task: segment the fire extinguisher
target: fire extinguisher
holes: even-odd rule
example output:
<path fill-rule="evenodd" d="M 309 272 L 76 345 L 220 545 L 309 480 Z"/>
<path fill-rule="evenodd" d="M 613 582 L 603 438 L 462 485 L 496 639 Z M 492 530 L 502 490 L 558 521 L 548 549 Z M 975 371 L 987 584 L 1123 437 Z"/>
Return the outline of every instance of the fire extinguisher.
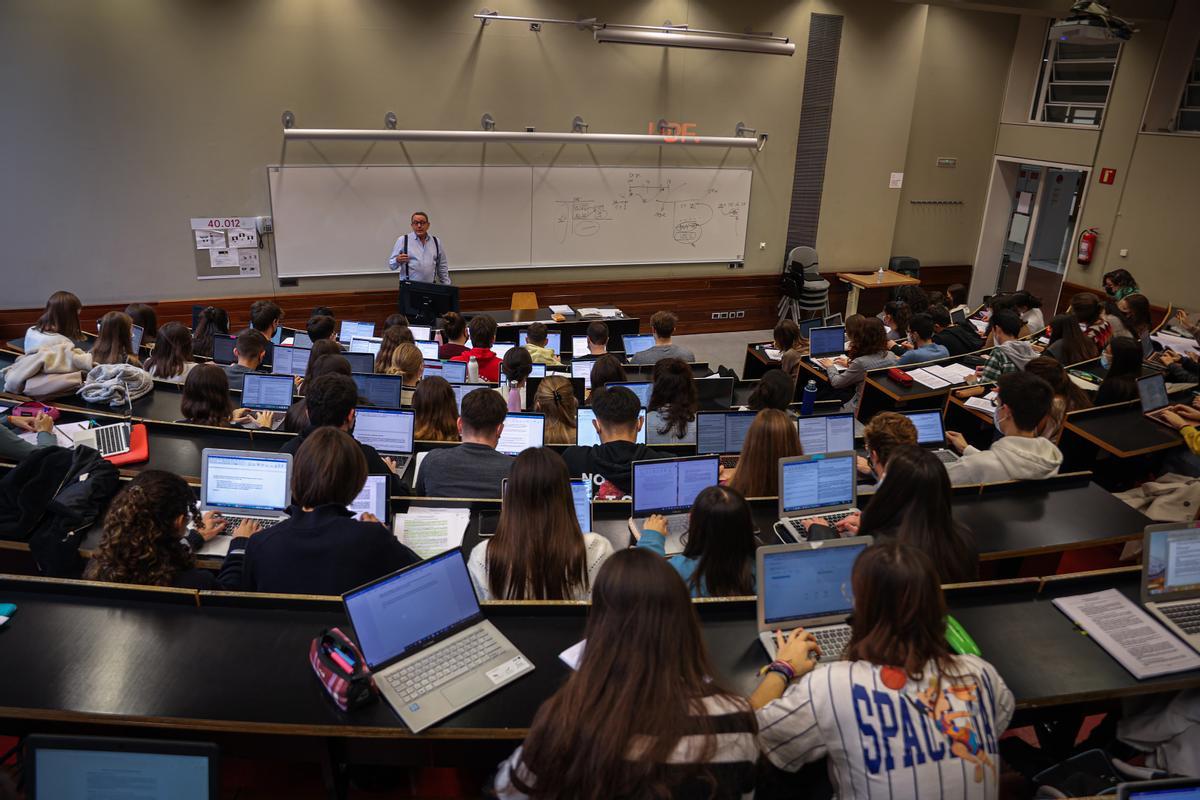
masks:
<path fill-rule="evenodd" d="M 1087 265 L 1091 263 L 1093 257 L 1098 236 L 1097 230 L 1093 228 L 1088 228 L 1083 231 L 1079 238 L 1078 247 L 1077 262 L 1081 265 Z"/>

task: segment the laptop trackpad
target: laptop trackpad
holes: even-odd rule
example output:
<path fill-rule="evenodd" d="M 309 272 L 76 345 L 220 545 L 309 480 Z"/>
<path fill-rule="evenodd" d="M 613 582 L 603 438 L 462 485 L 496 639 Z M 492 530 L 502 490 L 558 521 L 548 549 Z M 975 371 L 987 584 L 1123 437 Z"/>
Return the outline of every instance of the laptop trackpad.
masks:
<path fill-rule="evenodd" d="M 475 673 L 464 678 L 441 690 L 444 697 L 455 707 L 461 707 L 470 703 L 484 695 L 495 686 L 483 673 Z"/>

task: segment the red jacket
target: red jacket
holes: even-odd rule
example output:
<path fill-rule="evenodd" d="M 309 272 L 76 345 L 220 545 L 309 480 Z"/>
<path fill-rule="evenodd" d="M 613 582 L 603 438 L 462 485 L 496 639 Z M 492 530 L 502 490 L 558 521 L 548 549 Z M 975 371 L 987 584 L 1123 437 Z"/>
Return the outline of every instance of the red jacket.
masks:
<path fill-rule="evenodd" d="M 480 348 L 476 347 L 468 350 L 452 358 L 451 361 L 468 362 L 472 355 L 477 359 L 480 378 L 485 381 L 498 384 L 500 380 L 500 367 L 503 359 L 498 358 L 490 348 Z"/>

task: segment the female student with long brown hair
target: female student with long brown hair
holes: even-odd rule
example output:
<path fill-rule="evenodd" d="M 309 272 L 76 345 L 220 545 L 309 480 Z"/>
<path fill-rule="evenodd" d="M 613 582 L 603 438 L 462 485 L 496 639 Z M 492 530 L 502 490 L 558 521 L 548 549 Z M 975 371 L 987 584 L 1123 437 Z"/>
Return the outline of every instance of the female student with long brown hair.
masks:
<path fill-rule="evenodd" d="M 98 337 L 91 350 L 93 365 L 112 364 L 129 364 L 140 367 L 140 361 L 133 350 L 132 339 L 132 319 L 123 312 L 113 311 L 105 314 L 101 319 Z"/>
<path fill-rule="evenodd" d="M 183 383 L 190 372 L 197 364 L 192 359 L 193 347 L 191 334 L 185 326 L 177 322 L 168 322 L 159 329 L 155 348 L 144 366 L 154 378 L 179 384 Z"/>
<path fill-rule="evenodd" d="M 683 580 L 660 558 L 639 548 L 615 553 L 598 576 L 585 632 L 586 644 L 577 669 L 538 712 L 522 746 L 500 768 L 493 787 L 502 800 L 531 797 L 594 800 L 613 798 L 741 798 L 754 792 L 758 753 L 755 720 L 745 700 L 719 683 Z"/>
<path fill-rule="evenodd" d="M 744 497 L 769 497 L 778 495 L 778 463 L 781 458 L 803 455 L 796 424 L 788 414 L 777 409 L 764 409 L 756 415 L 746 435 L 737 467 L 722 476 L 729 487 L 737 491 Z"/>
<path fill-rule="evenodd" d="M 574 509 L 568 468 L 560 455 L 545 447 L 526 449 L 516 457 L 508 476 L 496 533 L 476 546 L 469 555 L 468 566 L 480 599 L 532 600 L 588 599 L 597 571 L 614 550 L 607 539 L 594 533 L 581 531 Z"/>
<path fill-rule="evenodd" d="M 225 371 L 215 364 L 207 363 L 198 365 L 190 371 L 184 382 L 181 400 L 182 422 L 200 425 L 224 427 L 237 423 L 253 420 L 263 427 L 270 429 L 271 412 L 261 412 L 257 414 L 245 408 L 234 408 Z"/>
<path fill-rule="evenodd" d="M 414 414 L 414 439 L 424 441 L 460 441 L 457 426 L 458 417 L 455 396 L 450 384 L 440 376 L 431 376 L 420 381 L 413 394 L 412 403 Z"/>
<path fill-rule="evenodd" d="M 931 558 L 915 546 L 889 541 L 868 546 L 854 562 L 851 579 L 853 606 L 850 640 L 841 660 L 829 652 L 818 667 L 812 654 L 821 650 L 803 629 L 776 634 L 780 652 L 751 698 L 760 725 L 759 742 L 767 758 L 780 769 L 794 771 L 824 757 L 839 797 L 893 797 L 892 786 L 903 787 L 905 797 L 996 798 L 999 784 L 999 739 L 1013 717 L 1014 697 L 995 668 L 978 656 L 953 654 L 945 638 L 947 608 Z"/>
<path fill-rule="evenodd" d="M 1061 314 L 1053 316 L 1048 327 L 1050 341 L 1044 351 L 1045 355 L 1052 357 L 1064 365 L 1072 365 L 1098 358 L 1099 352 L 1092 339 L 1085 335 L 1074 316 L 1070 314 Z"/>
<path fill-rule="evenodd" d="M 23 352 L 31 353 L 47 345 L 67 343 L 74 345 L 82 344 L 85 338 L 80 326 L 79 315 L 82 307 L 79 299 L 75 294 L 65 291 L 56 291 L 48 299 L 43 313 L 38 319 L 26 332 L 23 344 Z"/>
<path fill-rule="evenodd" d="M 540 382 L 534 398 L 534 410 L 543 414 L 545 418 L 545 444 L 574 445 L 577 440 L 578 402 L 569 379 L 558 375 L 550 375 L 543 378 Z"/>
<path fill-rule="evenodd" d="M 850 343 L 847 355 L 833 359 L 833 364 L 825 367 L 831 386 L 835 389 L 854 388 L 854 393 L 844 408 L 850 412 L 856 409 L 868 371 L 893 365 L 899 360 L 889 349 L 889 345 L 883 322 L 874 317 L 867 317 L 852 329 L 847 325 Z M 837 366 L 843 367 L 843 371 L 839 372 Z"/>
<path fill-rule="evenodd" d="M 648 444 L 671 443 L 694 443 L 696 435 L 696 416 L 699 406 L 695 381 L 688 363 L 676 358 L 668 358 L 657 361 L 653 368 L 653 384 L 646 420 Z"/>
<path fill-rule="evenodd" d="M 223 308 L 212 306 L 207 306 L 199 313 L 192 335 L 192 348 L 195 355 L 205 357 L 213 357 L 213 337 L 217 334 L 229 334 L 229 320 L 227 312 Z"/>

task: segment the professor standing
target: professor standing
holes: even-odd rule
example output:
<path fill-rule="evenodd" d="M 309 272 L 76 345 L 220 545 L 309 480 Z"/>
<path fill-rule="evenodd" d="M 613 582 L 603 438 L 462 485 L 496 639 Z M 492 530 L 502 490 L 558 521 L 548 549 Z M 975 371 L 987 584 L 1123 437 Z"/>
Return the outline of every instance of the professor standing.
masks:
<path fill-rule="evenodd" d="M 431 283 L 451 284 L 448 263 L 445 252 L 438 238 L 429 234 L 429 218 L 425 212 L 417 211 L 412 214 L 410 220 L 413 232 L 399 237 L 392 250 L 388 262 L 389 269 L 400 272 L 402 280 L 407 280 Z"/>

